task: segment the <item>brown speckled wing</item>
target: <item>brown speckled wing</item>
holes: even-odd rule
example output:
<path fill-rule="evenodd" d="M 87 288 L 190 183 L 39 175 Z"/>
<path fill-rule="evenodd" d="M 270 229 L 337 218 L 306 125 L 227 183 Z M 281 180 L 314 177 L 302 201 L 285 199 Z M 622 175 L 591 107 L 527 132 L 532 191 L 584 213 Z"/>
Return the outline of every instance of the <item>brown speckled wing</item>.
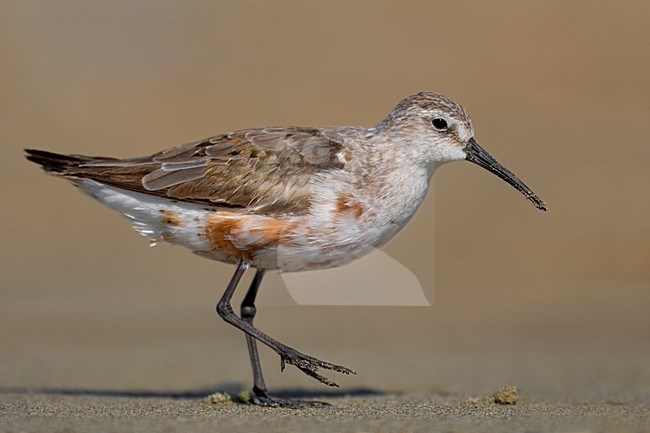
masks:
<path fill-rule="evenodd" d="M 308 208 L 310 197 L 306 185 L 316 173 L 326 170 L 343 168 L 345 159 L 339 154 L 343 149 L 342 140 L 331 130 L 296 127 L 279 127 L 273 128 L 242 130 L 171 148 L 147 157 L 121 160 L 89 160 L 71 169 L 63 175 L 89 178 L 127 189 L 184 201 L 199 202 L 231 207 L 238 207 L 267 212 L 301 212 Z"/>

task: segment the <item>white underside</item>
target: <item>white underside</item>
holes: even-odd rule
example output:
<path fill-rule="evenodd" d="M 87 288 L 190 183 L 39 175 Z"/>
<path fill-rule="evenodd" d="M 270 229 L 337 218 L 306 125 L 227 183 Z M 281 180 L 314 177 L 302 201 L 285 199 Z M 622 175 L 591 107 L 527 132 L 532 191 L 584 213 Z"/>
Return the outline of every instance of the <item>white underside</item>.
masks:
<path fill-rule="evenodd" d="M 80 190 L 128 218 L 133 224 L 133 228 L 140 234 L 149 238 L 151 247 L 167 238 L 174 239 L 174 243 L 197 251 L 208 250 L 210 246 L 206 239 L 201 236 L 202 232 L 201 225 L 208 212 L 205 207 L 197 204 L 182 202 L 175 202 L 169 199 L 113 187 L 93 180 L 85 179 L 78 184 Z M 164 215 L 165 211 L 175 213 L 182 221 L 182 225 L 172 226 L 164 222 Z"/>
<path fill-rule="evenodd" d="M 249 265 L 260 268 L 275 269 L 288 272 L 336 267 L 363 256 L 384 244 L 404 226 L 415 212 L 425 195 L 431 173 L 424 171 L 418 176 L 413 173 L 400 172 L 406 181 L 399 179 L 394 183 L 396 191 L 383 191 L 385 197 L 364 196 L 365 191 L 355 190 L 353 180 L 348 173 L 336 170 L 315 178 L 311 186 L 312 204 L 307 214 L 283 217 L 296 227 L 271 248 L 256 248 Z M 209 207 L 131 191 L 114 187 L 92 180 L 85 179 L 78 182 L 79 188 L 85 193 L 130 219 L 135 230 L 150 239 L 151 244 L 155 245 L 162 240 L 185 247 L 204 257 L 234 264 L 237 259 L 212 245 L 205 231 L 206 223 L 210 218 L 221 217 L 219 212 L 242 216 L 240 227 L 236 233 L 228 233 L 228 241 L 237 248 L 246 249 L 260 244 L 260 229 L 273 218 L 248 213 L 234 214 L 232 210 Z M 348 195 L 361 204 L 363 215 L 337 213 L 337 199 L 342 194 Z M 166 212 L 174 215 L 174 225 L 165 218 Z"/>

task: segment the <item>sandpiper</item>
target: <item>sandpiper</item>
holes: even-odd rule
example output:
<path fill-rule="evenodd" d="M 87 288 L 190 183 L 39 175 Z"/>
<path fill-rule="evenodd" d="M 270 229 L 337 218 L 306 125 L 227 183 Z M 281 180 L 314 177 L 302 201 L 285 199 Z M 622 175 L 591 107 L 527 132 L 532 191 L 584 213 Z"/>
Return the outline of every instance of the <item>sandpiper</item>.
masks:
<path fill-rule="evenodd" d="M 216 308 L 219 316 L 245 333 L 253 372 L 253 402 L 265 405 L 289 405 L 293 402 L 269 396 L 262 373 L 256 340 L 273 349 L 280 357 L 282 370 L 287 362 L 326 385 L 337 386 L 333 381 L 319 374 L 319 368 L 354 375 L 353 370 L 309 356 L 279 342 L 253 326 L 256 294 L 267 269 L 288 272 L 330 268 L 345 264 L 386 243 L 410 220 L 425 197 L 434 170 L 444 162 L 468 160 L 492 172 L 517 189 L 541 211 L 547 206 L 518 178 L 498 162 L 475 141 L 472 123 L 464 108 L 450 98 L 430 92 L 421 92 L 405 98 L 381 122 L 371 127 L 272 127 L 241 130 L 170 148 L 145 157 L 126 159 L 57 154 L 45 151 L 26 149 L 26 158 L 41 165 L 46 172 L 69 180 L 82 191 L 130 219 L 135 229 L 155 243 L 164 241 L 183 246 L 204 257 L 236 265 L 236 270 Z M 239 317 L 232 311 L 231 298 L 243 274 L 251 266 L 257 271 L 241 305 Z"/>

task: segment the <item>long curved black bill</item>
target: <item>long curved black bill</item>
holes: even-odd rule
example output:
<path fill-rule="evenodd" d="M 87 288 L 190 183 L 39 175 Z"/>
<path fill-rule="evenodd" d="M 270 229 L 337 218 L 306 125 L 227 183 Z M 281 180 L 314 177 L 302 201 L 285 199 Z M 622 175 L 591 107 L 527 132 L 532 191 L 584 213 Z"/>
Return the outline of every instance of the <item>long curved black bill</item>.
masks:
<path fill-rule="evenodd" d="M 481 147 L 478 144 L 472 137 L 464 149 L 466 153 L 466 160 L 474 163 L 488 170 L 502 179 L 511 185 L 519 191 L 539 209 L 546 211 L 547 209 L 546 204 L 527 186 L 511 172 L 497 161 L 496 159 Z"/>

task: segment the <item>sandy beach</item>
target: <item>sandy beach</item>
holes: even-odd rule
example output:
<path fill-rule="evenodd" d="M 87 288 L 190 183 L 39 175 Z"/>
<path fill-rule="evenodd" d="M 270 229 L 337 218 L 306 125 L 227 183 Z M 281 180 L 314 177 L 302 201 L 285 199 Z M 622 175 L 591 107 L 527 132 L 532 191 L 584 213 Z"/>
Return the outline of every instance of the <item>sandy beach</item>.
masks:
<path fill-rule="evenodd" d="M 160 295 L 153 309 L 146 298 L 105 296 L 102 303 L 72 299 L 46 300 L 28 320 L 20 315 L 24 308 L 2 308 L 3 347 L 3 385 L 0 389 L 0 424 L 2 431 L 233 431 L 348 431 L 353 432 L 416 431 L 605 431 L 642 432 L 650 429 L 650 354 L 644 332 L 621 334 L 610 326 L 599 326 L 597 318 L 610 314 L 610 323 L 642 330 L 641 323 L 630 323 L 631 311 L 611 321 L 610 305 L 591 306 L 587 311 L 547 317 L 530 308 L 514 326 L 510 315 L 485 307 L 463 307 L 464 321 L 457 324 L 458 310 L 437 305 L 427 308 L 262 307 L 261 328 L 304 350 L 358 370 L 358 376 L 330 375 L 342 388 L 332 390 L 312 381 L 290 366 L 281 374 L 277 357 L 270 350 L 262 349 L 266 377 L 272 390 L 285 397 L 317 399 L 330 403 L 330 407 L 301 409 L 263 408 L 232 402 L 210 405 L 204 398 L 220 390 L 234 399 L 251 385 L 244 339 L 224 324 L 199 300 L 183 305 L 181 299 L 168 293 L 169 303 L 162 304 Z M 507 385 L 519 387 L 516 405 L 495 404 L 492 394 Z M 538 328 L 536 321 L 552 320 L 553 329 Z M 639 286 L 637 296 L 646 288 Z"/>
<path fill-rule="evenodd" d="M 630 405 L 618 403 L 525 403 L 514 406 L 474 405 L 452 397 L 442 397 L 438 395 L 415 395 L 369 398 L 348 398 L 326 399 L 334 406 L 318 409 L 277 409 L 243 406 L 230 404 L 213 407 L 193 400 L 152 398 L 55 397 L 23 394 L 12 397 L 3 420 L 3 431 L 48 431 L 91 432 L 134 431 L 163 432 L 167 431 L 224 432 L 257 431 L 281 432 L 302 431 L 335 432 L 435 432 L 454 431 L 458 432 L 525 431 L 598 431 L 641 432 L 649 429 L 647 406 Z"/>

